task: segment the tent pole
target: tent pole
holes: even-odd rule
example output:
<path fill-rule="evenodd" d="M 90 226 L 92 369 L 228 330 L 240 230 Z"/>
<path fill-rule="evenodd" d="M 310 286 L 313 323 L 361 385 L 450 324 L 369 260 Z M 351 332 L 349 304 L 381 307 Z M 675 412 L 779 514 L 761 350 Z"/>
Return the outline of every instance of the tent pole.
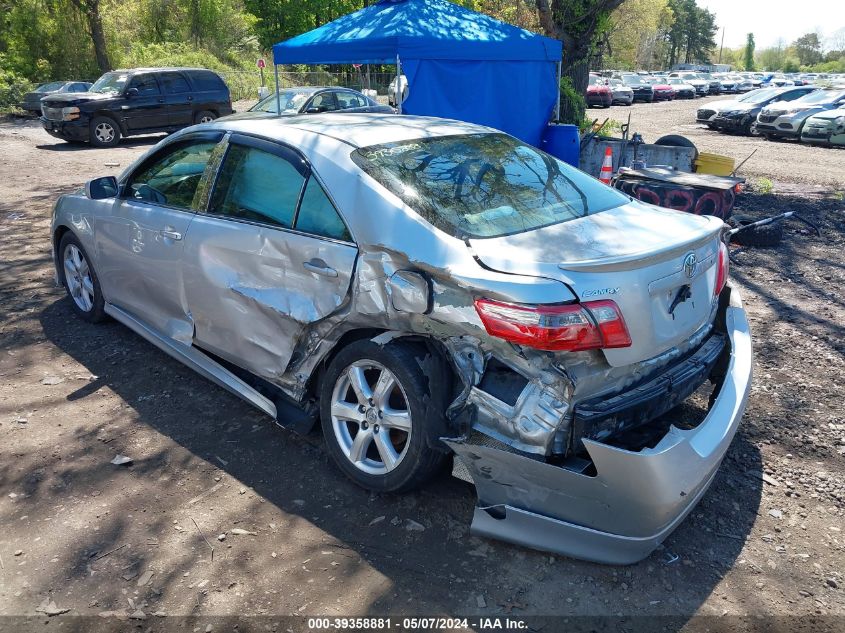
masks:
<path fill-rule="evenodd" d="M 281 117 L 280 96 L 279 73 L 278 64 L 274 63 L 275 84 L 276 94 L 277 115 Z"/>
<path fill-rule="evenodd" d="M 402 76 L 400 59 L 397 53 L 396 60 L 397 71 L 396 92 L 396 99 L 398 107 L 398 114 L 402 115 L 402 101 L 401 76 Z"/>
<path fill-rule="evenodd" d="M 562 75 L 562 62 L 558 60 L 557 67 L 557 90 L 556 92 L 557 96 L 555 108 L 555 120 L 557 123 L 560 119 L 560 86 Z"/>

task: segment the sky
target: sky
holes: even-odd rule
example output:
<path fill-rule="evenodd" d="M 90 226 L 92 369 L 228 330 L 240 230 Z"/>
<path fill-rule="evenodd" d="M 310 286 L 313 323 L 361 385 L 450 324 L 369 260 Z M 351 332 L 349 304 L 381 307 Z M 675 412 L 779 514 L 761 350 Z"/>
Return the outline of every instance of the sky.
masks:
<path fill-rule="evenodd" d="M 698 6 L 705 8 L 716 14 L 720 30 L 715 40 L 718 46 L 721 41 L 721 28 L 725 28 L 724 44 L 726 48 L 737 48 L 745 45 L 747 33 L 754 32 L 757 49 L 774 46 L 780 37 L 788 44 L 808 32 L 819 31 L 822 35 L 822 42 L 836 30 L 845 27 L 845 2 L 841 0 L 802 0 L 797 3 L 793 0 L 697 0 Z"/>

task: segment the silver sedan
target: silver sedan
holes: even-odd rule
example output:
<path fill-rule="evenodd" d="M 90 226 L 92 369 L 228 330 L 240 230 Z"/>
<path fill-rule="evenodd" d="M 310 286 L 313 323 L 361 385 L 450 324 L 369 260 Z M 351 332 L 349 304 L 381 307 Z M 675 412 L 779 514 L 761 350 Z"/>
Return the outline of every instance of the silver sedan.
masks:
<path fill-rule="evenodd" d="M 751 377 L 751 341 L 739 294 L 727 281 L 728 260 L 722 221 L 640 203 L 538 150 L 496 130 L 440 119 L 370 114 L 323 114 L 277 118 L 236 118 L 188 128 L 163 140 L 120 176 L 91 180 L 82 191 L 62 196 L 55 206 L 51 235 L 58 274 L 79 317 L 93 323 L 112 317 L 161 349 L 268 414 L 281 425 L 303 433 L 321 423 L 327 449 L 339 469 L 360 485 L 375 491 L 404 491 L 423 485 L 448 462 L 456 476 L 474 483 L 478 497 L 473 532 L 600 562 L 629 563 L 645 557 L 679 524 L 705 493 L 735 433 L 744 410 Z M 716 386 L 698 418 L 681 423 L 671 410 L 709 380 Z"/>

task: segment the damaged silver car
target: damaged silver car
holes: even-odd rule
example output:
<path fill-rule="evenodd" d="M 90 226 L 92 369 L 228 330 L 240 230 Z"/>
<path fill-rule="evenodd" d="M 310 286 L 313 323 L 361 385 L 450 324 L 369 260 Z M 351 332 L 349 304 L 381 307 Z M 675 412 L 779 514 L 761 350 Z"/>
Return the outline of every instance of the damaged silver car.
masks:
<path fill-rule="evenodd" d="M 721 220 L 645 205 L 513 137 L 488 128 L 440 119 L 369 114 L 324 115 L 272 120 L 231 119 L 189 128 L 165 139 L 119 176 L 91 180 L 82 191 L 58 199 L 51 228 L 57 273 L 80 317 L 95 323 L 110 315 L 167 353 L 266 412 L 281 425 L 304 433 L 320 422 L 329 453 L 346 476 L 372 491 L 405 491 L 422 485 L 447 463 L 478 492 L 473 532 L 541 549 L 608 563 L 630 563 L 646 557 L 686 516 L 709 487 L 743 414 L 751 378 L 751 340 L 740 296 L 728 282 L 728 257 Z M 703 399 L 697 419 L 679 415 L 675 408 L 694 394 Z"/>

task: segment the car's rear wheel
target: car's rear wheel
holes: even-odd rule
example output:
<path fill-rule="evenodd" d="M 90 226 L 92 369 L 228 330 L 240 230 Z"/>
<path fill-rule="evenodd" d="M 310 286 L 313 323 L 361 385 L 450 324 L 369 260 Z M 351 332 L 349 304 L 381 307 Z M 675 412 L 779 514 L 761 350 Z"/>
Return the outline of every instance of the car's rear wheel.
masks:
<path fill-rule="evenodd" d="M 90 124 L 89 139 L 92 146 L 99 147 L 115 147 L 120 141 L 121 134 L 119 127 L 114 119 L 106 116 L 99 116 L 93 118 Z"/>
<path fill-rule="evenodd" d="M 61 259 L 61 281 L 72 301 L 72 305 L 76 313 L 84 319 L 93 323 L 99 322 L 105 319 L 104 300 L 98 278 L 88 255 L 78 239 L 73 233 L 68 232 L 60 239 L 59 252 Z"/>
<path fill-rule="evenodd" d="M 368 340 L 354 342 L 339 352 L 328 366 L 321 387 L 321 421 L 329 453 L 340 469 L 351 479 L 363 487 L 374 491 L 399 492 L 418 488 L 430 479 L 442 465 L 446 453 L 435 448 L 446 429 L 442 394 L 429 392 L 430 381 L 423 372 L 419 362 L 428 359 L 428 352 L 413 345 L 395 342 L 383 346 Z"/>
<path fill-rule="evenodd" d="M 205 110 L 198 113 L 195 118 L 195 123 L 199 124 L 204 123 L 208 123 L 214 121 L 217 117 L 213 112 Z"/>

